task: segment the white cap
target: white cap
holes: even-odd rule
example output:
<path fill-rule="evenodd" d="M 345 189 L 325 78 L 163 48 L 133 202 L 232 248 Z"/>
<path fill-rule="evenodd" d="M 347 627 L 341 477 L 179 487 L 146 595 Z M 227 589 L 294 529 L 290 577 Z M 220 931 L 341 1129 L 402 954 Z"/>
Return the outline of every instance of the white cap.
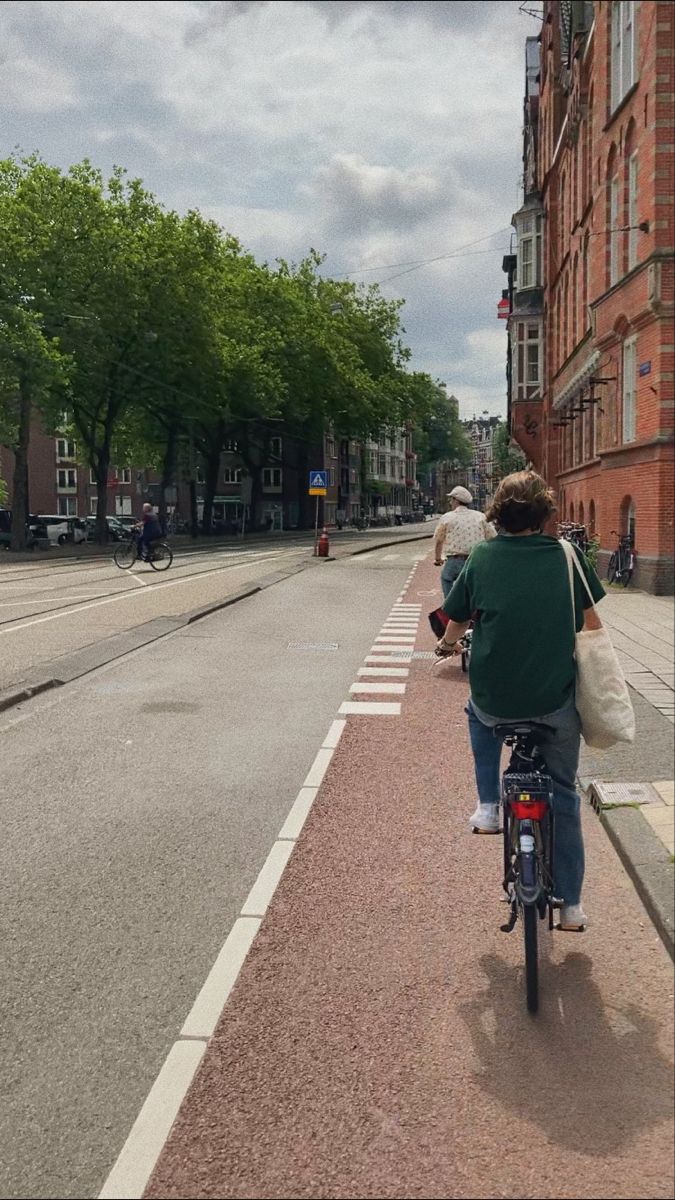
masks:
<path fill-rule="evenodd" d="M 473 503 L 473 497 L 471 492 L 466 488 L 462 486 L 457 486 L 448 493 L 449 498 L 455 498 L 460 504 L 468 505 Z"/>

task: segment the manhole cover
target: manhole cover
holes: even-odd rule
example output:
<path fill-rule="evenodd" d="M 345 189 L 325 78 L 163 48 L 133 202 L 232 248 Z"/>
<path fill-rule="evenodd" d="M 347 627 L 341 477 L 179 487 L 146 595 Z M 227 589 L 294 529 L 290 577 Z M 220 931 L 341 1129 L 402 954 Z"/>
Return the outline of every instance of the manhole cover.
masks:
<path fill-rule="evenodd" d="M 641 805 L 659 802 L 658 794 L 651 784 L 639 782 L 634 783 L 618 782 L 608 782 L 592 780 L 588 789 L 588 797 L 591 805 L 597 813 L 608 807 Z"/>
<path fill-rule="evenodd" d="M 331 652 L 336 651 L 339 647 L 339 643 L 319 643 L 297 642 L 292 642 L 287 645 L 287 649 L 315 652 Z"/>
<path fill-rule="evenodd" d="M 437 657 L 433 651 L 417 651 L 412 654 L 413 659 L 429 660 L 433 659 Z"/>

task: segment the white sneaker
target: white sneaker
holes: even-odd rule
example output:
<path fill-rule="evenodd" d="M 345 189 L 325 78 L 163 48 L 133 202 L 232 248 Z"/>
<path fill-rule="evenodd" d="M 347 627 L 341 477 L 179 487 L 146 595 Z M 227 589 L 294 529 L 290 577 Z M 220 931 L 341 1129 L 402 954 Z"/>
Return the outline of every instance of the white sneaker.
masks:
<path fill-rule="evenodd" d="M 572 931 L 579 932 L 583 931 L 588 923 L 588 918 L 580 904 L 574 905 L 569 905 L 563 904 L 560 909 L 559 929 L 566 931 Z"/>
<path fill-rule="evenodd" d="M 470 824 L 473 830 L 480 833 L 494 834 L 500 832 L 500 808 L 498 804 L 479 804 L 475 811 L 470 818 Z"/>

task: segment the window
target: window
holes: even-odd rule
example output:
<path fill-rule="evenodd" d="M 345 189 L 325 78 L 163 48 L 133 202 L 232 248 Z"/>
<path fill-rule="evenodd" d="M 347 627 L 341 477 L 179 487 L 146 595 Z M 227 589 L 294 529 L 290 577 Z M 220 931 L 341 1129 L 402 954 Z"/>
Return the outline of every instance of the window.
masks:
<path fill-rule="evenodd" d="M 388 468 L 387 455 L 381 454 L 378 461 L 378 472 L 380 476 L 386 477 L 388 472 Z"/>
<path fill-rule="evenodd" d="M 375 451 L 369 451 L 368 458 L 368 470 L 370 475 L 374 477 L 377 473 L 377 457 Z"/>
<path fill-rule="evenodd" d="M 268 488 L 281 489 L 282 483 L 282 469 L 277 467 L 273 468 L 267 467 L 263 469 L 263 487 Z"/>
<path fill-rule="evenodd" d="M 331 467 L 329 470 L 329 486 L 335 486 L 336 479 L 335 474 L 335 468 Z"/>
<path fill-rule="evenodd" d="M 131 469 L 127 467 L 118 468 L 116 472 L 116 476 L 119 483 L 124 484 L 131 484 Z"/>
<path fill-rule="evenodd" d="M 58 497 L 57 506 L 58 515 L 66 517 L 77 517 L 77 498 L 72 496 L 62 496 Z"/>
<path fill-rule="evenodd" d="M 610 276 L 609 280 L 610 286 L 617 282 L 619 275 L 619 263 L 620 235 L 618 231 L 619 219 L 619 177 L 615 174 L 610 183 Z"/>
<path fill-rule="evenodd" d="M 335 444 L 335 440 L 332 435 L 328 435 L 325 440 L 326 452 L 326 458 L 336 458 Z"/>
<path fill-rule="evenodd" d="M 623 418 L 622 422 L 623 442 L 627 444 L 636 440 L 636 402 L 637 380 L 637 339 L 633 337 L 625 341 L 623 347 Z"/>
<path fill-rule="evenodd" d="M 518 322 L 517 327 L 516 353 L 514 379 L 516 399 L 523 400 L 533 396 L 538 389 L 541 379 L 541 347 L 539 322 Z"/>
<path fill-rule="evenodd" d="M 591 500 L 589 504 L 588 531 L 591 536 L 595 534 L 596 518 L 596 509 L 594 500 Z"/>
<path fill-rule="evenodd" d="M 611 19 L 611 108 L 613 112 L 636 80 L 635 26 L 636 6 L 635 0 L 613 0 Z"/>
<path fill-rule="evenodd" d="M 204 470 L 202 466 L 196 466 L 196 482 L 199 484 L 205 484 L 205 475 Z"/>
<path fill-rule="evenodd" d="M 117 516 L 132 516 L 132 500 L 130 496 L 125 496 L 117 495 L 115 498 L 115 510 Z"/>
<path fill-rule="evenodd" d="M 223 480 L 224 484 L 238 484 L 241 480 L 241 468 L 226 467 L 223 471 Z"/>
<path fill-rule="evenodd" d="M 89 481 L 91 485 L 96 485 L 97 482 L 95 470 L 90 469 L 89 477 Z"/>
<path fill-rule="evenodd" d="M 224 443 L 224 450 L 228 452 L 235 453 L 238 451 L 238 442 L 231 440 L 229 440 Z"/>
<path fill-rule="evenodd" d="M 98 502 L 96 497 L 90 497 L 90 515 L 95 516 L 97 515 Z"/>
<path fill-rule="evenodd" d="M 60 438 L 57 441 L 57 459 L 62 460 L 74 460 L 76 457 L 76 445 L 74 441 L 68 439 Z"/>
<path fill-rule="evenodd" d="M 637 154 L 631 154 L 628 165 L 628 223 L 629 228 L 628 235 L 628 270 L 632 270 L 637 264 L 638 230 L 638 163 Z"/>
<path fill-rule="evenodd" d="M 77 489 L 77 471 L 71 467 L 66 469 L 59 469 L 57 472 L 57 486 L 59 490 Z"/>
<path fill-rule="evenodd" d="M 270 451 L 272 459 L 281 460 L 282 456 L 282 437 L 277 436 L 270 439 Z"/>
<path fill-rule="evenodd" d="M 518 256 L 518 287 L 522 290 L 533 287 L 540 286 L 541 280 L 541 216 L 529 218 L 523 221 L 519 237 Z"/>

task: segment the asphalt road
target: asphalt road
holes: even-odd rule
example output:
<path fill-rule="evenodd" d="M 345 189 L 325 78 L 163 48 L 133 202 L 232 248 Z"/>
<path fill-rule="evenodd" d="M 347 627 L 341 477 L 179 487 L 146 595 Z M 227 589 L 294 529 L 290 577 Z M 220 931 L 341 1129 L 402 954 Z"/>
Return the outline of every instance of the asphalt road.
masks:
<path fill-rule="evenodd" d="M 391 554 L 381 552 L 312 569 L 1 717 L 2 777 L 0 796 L 0 933 L 5 959 L 0 985 L 0 1147 L 0 1194 L 6 1197 L 83 1197 L 96 1195 L 298 792 L 324 733 L 414 561 L 427 548 L 413 543 Z M 38 564 L 31 581 L 56 593 L 35 603 L 57 604 L 64 593 L 71 603 L 85 576 L 55 568 L 38 584 Z M 197 558 L 176 568 L 195 572 L 173 594 L 205 588 L 219 557 Z M 144 603 L 146 590 L 161 595 L 154 581 L 125 604 L 108 603 L 105 622 Z M 96 567 L 86 586 L 110 588 L 109 567 Z M 76 630 L 90 608 L 51 625 Z M 29 647 L 35 625 L 19 633 Z M 270 570 L 259 559 L 247 570 Z"/>
<path fill-rule="evenodd" d="M 37 672 L 48 674 L 47 665 L 54 660 L 160 617 L 176 616 L 201 606 L 215 604 L 248 583 L 256 582 L 272 571 L 306 562 L 311 555 L 311 542 L 302 534 L 254 541 L 244 546 L 234 544 L 180 548 L 169 571 L 158 573 L 142 563 L 130 572 L 119 570 L 109 557 L 55 558 L 51 561 L 0 563 L 0 690 L 21 684 Z M 401 538 L 432 532 L 430 523 L 398 529 L 371 530 L 361 534 L 346 531 L 334 538 L 335 553 L 342 555 L 377 541 L 390 540 L 394 544 Z"/>

